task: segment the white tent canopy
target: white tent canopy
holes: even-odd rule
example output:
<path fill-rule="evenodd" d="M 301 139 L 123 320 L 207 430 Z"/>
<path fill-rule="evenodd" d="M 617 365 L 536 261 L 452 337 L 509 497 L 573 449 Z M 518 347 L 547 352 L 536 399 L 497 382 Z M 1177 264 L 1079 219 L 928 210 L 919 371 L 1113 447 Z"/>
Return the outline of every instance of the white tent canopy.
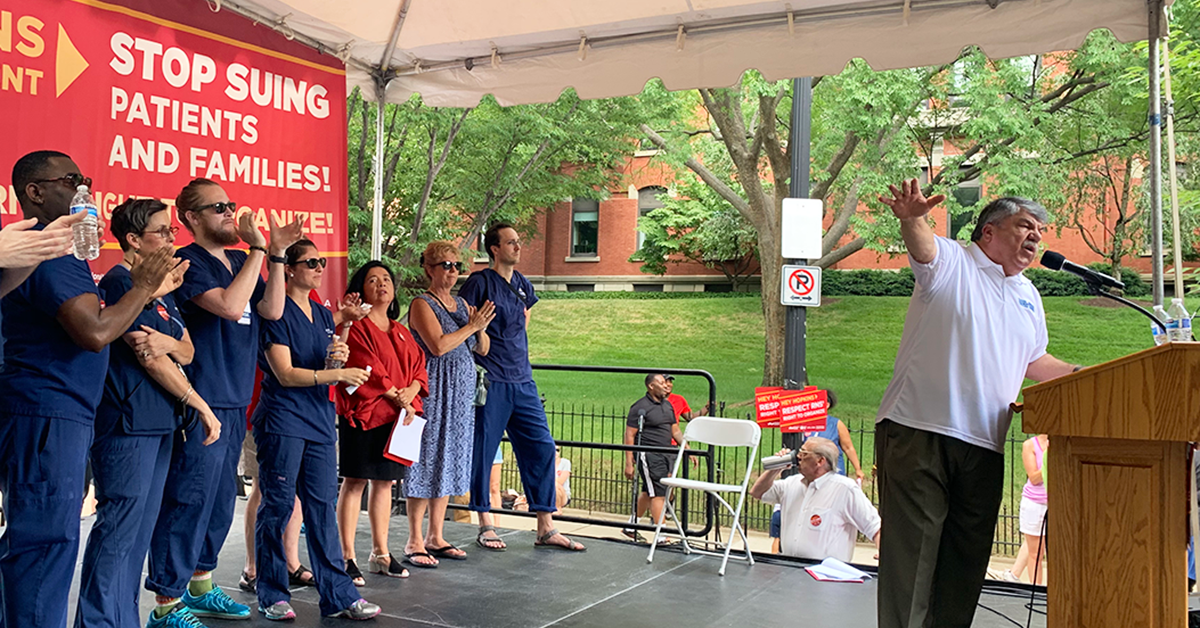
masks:
<path fill-rule="evenodd" d="M 1124 42 L 1150 38 L 1150 176 L 1154 301 L 1162 303 L 1161 114 L 1157 38 L 1164 32 L 1163 7 L 1172 0 L 797 0 L 789 2 L 736 0 L 205 0 L 213 10 L 231 10 L 346 62 L 348 87 L 361 87 L 366 98 L 402 103 L 415 93 L 431 106 L 473 107 L 488 93 L 504 105 L 553 101 L 569 86 L 586 100 L 639 93 L 647 81 L 657 77 L 671 90 L 733 85 L 746 69 L 757 69 L 769 80 L 838 73 L 850 59 L 862 58 L 879 70 L 940 64 L 952 61 L 968 46 L 978 46 L 993 59 L 1076 49 L 1091 31 L 1105 27 Z M 382 186 L 376 176 L 371 255 L 380 256 Z M 377 116 L 375 172 L 382 170 L 383 116 Z"/>
<path fill-rule="evenodd" d="M 993 59 L 1073 49 L 1095 28 L 1108 28 L 1123 42 L 1147 38 L 1149 9 L 1146 0 L 803 0 L 765 2 L 750 0 L 351 0 L 208 0 L 211 6 L 221 6 L 288 33 L 347 62 L 349 87 L 360 86 L 367 98 L 376 98 L 376 88 L 387 84 L 386 100 L 400 103 L 416 92 L 433 106 L 474 106 L 484 94 L 493 94 L 502 105 L 552 101 L 568 86 L 586 100 L 638 93 L 649 79 L 657 77 L 671 90 L 732 85 L 745 70 L 755 68 L 770 80 L 838 73 L 850 59 L 862 57 L 878 70 L 951 62 L 967 46 L 978 45 Z"/>

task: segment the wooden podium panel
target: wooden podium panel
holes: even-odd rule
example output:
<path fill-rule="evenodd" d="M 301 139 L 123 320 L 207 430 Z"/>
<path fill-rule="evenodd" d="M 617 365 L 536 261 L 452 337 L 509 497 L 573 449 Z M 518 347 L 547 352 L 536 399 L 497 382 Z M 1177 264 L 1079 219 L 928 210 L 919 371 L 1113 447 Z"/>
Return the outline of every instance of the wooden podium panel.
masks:
<path fill-rule="evenodd" d="M 1200 343 L 1169 343 L 1025 389 L 1023 424 L 1026 433 L 1049 433 L 1054 447 L 1047 453 L 1048 529 L 1048 628 L 1187 628 L 1186 568 L 1188 483 L 1188 441 L 1200 441 Z"/>
<path fill-rule="evenodd" d="M 1050 513 L 1048 524 L 1048 627 L 1068 627 L 1181 627 L 1187 625 L 1186 562 L 1187 443 L 1075 437 L 1052 437 L 1053 447 L 1047 457 Z"/>

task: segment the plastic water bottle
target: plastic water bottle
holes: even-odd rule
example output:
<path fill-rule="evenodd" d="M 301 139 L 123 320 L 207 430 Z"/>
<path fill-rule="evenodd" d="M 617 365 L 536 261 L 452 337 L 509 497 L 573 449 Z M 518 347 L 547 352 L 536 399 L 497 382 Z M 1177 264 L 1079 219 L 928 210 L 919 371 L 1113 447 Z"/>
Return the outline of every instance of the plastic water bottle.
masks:
<path fill-rule="evenodd" d="M 344 368 L 345 364 L 343 360 L 334 358 L 331 354 L 327 354 L 324 367 L 326 370 L 339 369 Z M 347 321 L 343 324 L 341 333 L 336 339 L 344 343 L 347 339 L 353 321 Z"/>
<path fill-rule="evenodd" d="M 100 248 L 97 229 L 98 221 L 98 209 L 86 185 L 79 185 L 71 202 L 70 213 L 74 214 L 87 211 L 87 217 L 72 227 L 75 258 L 82 260 L 95 260 L 99 255 Z"/>
<path fill-rule="evenodd" d="M 1156 324 L 1151 324 L 1152 335 L 1156 346 L 1163 344 L 1168 341 L 1168 336 L 1166 332 Z M 1171 325 L 1170 321 L 1170 317 L 1161 305 L 1154 305 L 1153 310 L 1153 315 L 1169 329 Z"/>
<path fill-rule="evenodd" d="M 1192 340 L 1191 323 L 1191 318 L 1184 305 L 1182 298 L 1173 298 L 1167 312 L 1172 320 L 1172 325 L 1168 328 L 1173 332 L 1168 339 L 1173 342 L 1188 342 Z"/>

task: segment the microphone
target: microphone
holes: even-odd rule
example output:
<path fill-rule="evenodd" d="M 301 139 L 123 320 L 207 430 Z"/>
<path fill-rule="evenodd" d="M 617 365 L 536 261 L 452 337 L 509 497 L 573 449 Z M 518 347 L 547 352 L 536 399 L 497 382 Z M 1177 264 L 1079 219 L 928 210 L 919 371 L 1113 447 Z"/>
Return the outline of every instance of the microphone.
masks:
<path fill-rule="evenodd" d="M 1042 265 L 1053 270 L 1068 272 L 1080 277 L 1086 282 L 1095 286 L 1101 286 L 1124 290 L 1124 283 L 1110 276 L 1066 260 L 1062 254 L 1047 250 L 1043 254 L 1041 260 Z"/>

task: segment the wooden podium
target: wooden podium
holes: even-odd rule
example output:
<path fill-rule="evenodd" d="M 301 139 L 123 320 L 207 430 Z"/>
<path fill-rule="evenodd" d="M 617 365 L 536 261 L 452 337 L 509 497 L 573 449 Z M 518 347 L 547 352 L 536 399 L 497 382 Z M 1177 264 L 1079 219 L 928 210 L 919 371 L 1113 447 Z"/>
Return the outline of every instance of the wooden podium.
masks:
<path fill-rule="evenodd" d="M 1050 434 L 1051 447 L 1048 451 L 1048 628 L 1187 628 L 1186 566 L 1188 482 L 1188 441 L 1200 441 L 1200 343 L 1169 343 L 1024 389 L 1023 431 Z"/>

